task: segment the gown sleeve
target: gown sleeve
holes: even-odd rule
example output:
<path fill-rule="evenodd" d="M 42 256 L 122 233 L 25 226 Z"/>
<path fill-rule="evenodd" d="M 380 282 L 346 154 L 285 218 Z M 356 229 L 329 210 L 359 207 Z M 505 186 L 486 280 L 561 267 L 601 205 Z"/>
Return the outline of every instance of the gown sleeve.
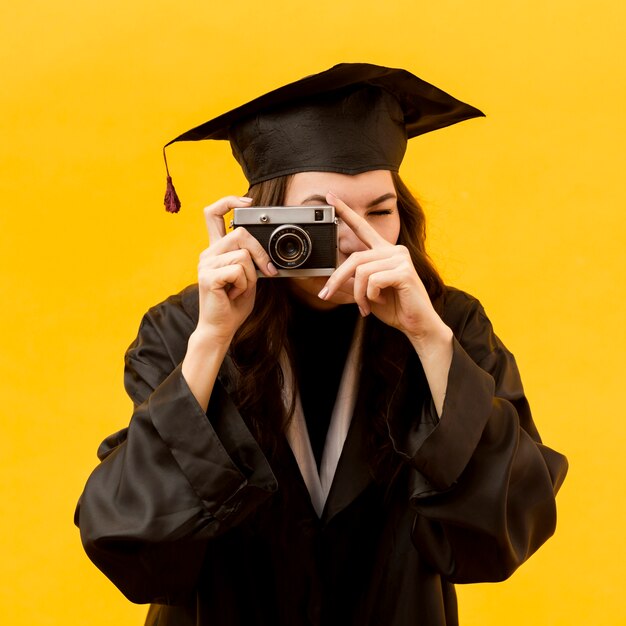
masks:
<path fill-rule="evenodd" d="M 206 414 L 201 408 L 185 382 L 180 365 L 186 349 L 187 339 L 194 326 L 177 299 L 171 299 L 148 312 L 142 321 L 138 336 L 126 354 L 125 386 L 135 406 L 129 427 L 105 439 L 98 452 L 101 462 L 89 478 L 76 510 L 75 520 L 87 555 L 118 587 L 131 601 L 170 604 L 182 601 L 193 591 L 202 563 L 207 543 L 243 519 L 276 489 L 276 480 L 261 450 L 232 403 L 222 383 L 218 379 Z"/>
<path fill-rule="evenodd" d="M 498 581 L 506 578 L 554 533 L 556 522 L 555 496 L 567 472 L 567 462 L 564 456 L 543 445 L 532 418 L 514 358 L 494 333 L 491 324 L 479 302 L 466 294 L 452 289 L 448 296 L 443 318 L 454 330 L 453 355 L 441 419 L 437 418 L 432 402 L 422 413 L 421 426 L 400 441 L 394 441 L 395 448 L 413 467 L 411 474 L 411 502 L 417 514 L 413 530 L 413 542 L 417 548 L 443 576 L 453 583 Z"/>

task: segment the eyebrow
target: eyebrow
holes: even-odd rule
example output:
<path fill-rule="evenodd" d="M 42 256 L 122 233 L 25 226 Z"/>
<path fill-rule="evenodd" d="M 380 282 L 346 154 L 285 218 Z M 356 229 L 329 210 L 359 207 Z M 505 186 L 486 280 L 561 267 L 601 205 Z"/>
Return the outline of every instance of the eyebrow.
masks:
<path fill-rule="evenodd" d="M 372 208 L 388 200 L 393 199 L 397 199 L 396 195 L 392 193 L 386 193 L 373 200 L 369 202 L 365 208 Z M 314 201 L 319 202 L 322 204 L 326 204 L 326 198 L 318 193 L 313 195 L 309 196 L 300 203 L 305 204 Z"/>

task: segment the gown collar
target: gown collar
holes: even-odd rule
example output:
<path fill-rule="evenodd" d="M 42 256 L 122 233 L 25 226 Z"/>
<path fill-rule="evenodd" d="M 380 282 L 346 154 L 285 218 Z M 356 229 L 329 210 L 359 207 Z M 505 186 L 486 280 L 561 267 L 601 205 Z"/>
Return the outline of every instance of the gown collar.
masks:
<path fill-rule="evenodd" d="M 326 439 L 319 471 L 312 449 L 299 395 L 291 366 L 285 352 L 281 356 L 281 365 L 284 377 L 283 398 L 285 406 L 289 405 L 295 389 L 295 409 L 286 434 L 288 442 L 310 496 L 312 505 L 318 517 L 322 519 L 351 424 L 357 398 L 363 335 L 363 320 L 359 319 L 356 325 L 352 342 L 345 364 Z M 351 468 L 354 472 L 356 459 L 351 459 Z M 361 463 L 365 463 L 364 456 L 360 454 Z M 356 479 L 358 484 L 364 481 Z"/>

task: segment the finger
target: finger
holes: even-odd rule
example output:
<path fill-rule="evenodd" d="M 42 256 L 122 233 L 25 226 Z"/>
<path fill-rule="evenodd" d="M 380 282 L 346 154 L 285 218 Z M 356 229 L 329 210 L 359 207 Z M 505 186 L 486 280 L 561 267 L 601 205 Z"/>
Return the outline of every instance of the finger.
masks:
<path fill-rule="evenodd" d="M 235 274 L 236 281 L 232 283 L 226 289 L 229 300 L 233 301 L 238 297 L 248 291 L 250 287 L 245 274 L 241 266 L 228 266 L 234 268 L 238 271 Z"/>
<path fill-rule="evenodd" d="M 400 296 L 402 293 L 415 295 L 424 294 L 428 300 L 428 295 L 418 274 L 408 254 L 408 251 L 402 246 L 396 246 L 397 254 L 389 258 L 394 260 L 387 266 L 381 264 L 379 270 L 370 276 L 368 283 L 368 290 L 366 294 L 369 300 L 376 301 L 380 293 L 388 288 L 393 288 Z"/>
<path fill-rule="evenodd" d="M 388 257 L 368 263 L 359 265 L 356 269 L 354 283 L 354 298 L 359 307 L 365 315 L 370 314 L 370 301 L 378 302 L 381 290 L 377 285 L 375 278 L 380 272 L 393 271 L 397 267 L 397 261 L 392 257 Z"/>
<path fill-rule="evenodd" d="M 345 290 L 344 287 L 336 291 L 333 297 L 332 302 L 335 304 L 355 304 L 354 296 L 349 284 L 346 284 Z"/>
<path fill-rule="evenodd" d="M 215 270 L 214 279 L 214 287 L 226 290 L 229 298 L 231 301 L 247 290 L 249 285 L 245 271 L 241 265 L 237 264 L 222 267 Z"/>
<path fill-rule="evenodd" d="M 335 207 L 337 215 L 341 218 L 362 242 L 370 248 L 387 246 L 391 245 L 362 217 L 353 210 L 332 192 L 328 192 L 326 199 L 327 202 Z"/>
<path fill-rule="evenodd" d="M 255 265 L 267 276 L 275 276 L 278 272 L 272 263 L 268 254 L 259 241 L 255 238 L 243 227 L 239 227 L 230 233 L 219 239 L 203 252 L 201 256 L 213 257 L 217 258 L 220 255 L 235 250 L 246 250 L 251 257 Z"/>
<path fill-rule="evenodd" d="M 384 300 L 382 293 L 386 288 L 397 288 L 403 283 L 397 273 L 392 269 L 376 272 L 370 278 L 367 285 L 366 296 L 369 301 L 380 303 Z"/>
<path fill-rule="evenodd" d="M 206 257 L 201 260 L 199 268 L 200 273 L 206 267 L 209 271 L 212 269 L 238 264 L 242 266 L 246 275 L 248 282 L 256 283 L 257 276 L 255 267 L 252 260 L 250 253 L 247 249 L 236 249 L 219 255 L 214 257 Z"/>
<path fill-rule="evenodd" d="M 207 229 L 210 243 L 214 243 L 226 235 L 224 220 L 224 215 L 233 208 L 246 207 L 250 206 L 253 200 L 247 197 L 227 196 L 208 206 L 203 209 Z"/>
<path fill-rule="evenodd" d="M 384 252 L 379 249 L 353 253 L 337 268 L 329 278 L 319 295 L 319 297 L 325 300 L 332 296 L 348 279 L 354 277 L 357 269 L 360 265 L 380 259 L 382 253 L 386 257 L 389 253 L 385 250 Z"/>

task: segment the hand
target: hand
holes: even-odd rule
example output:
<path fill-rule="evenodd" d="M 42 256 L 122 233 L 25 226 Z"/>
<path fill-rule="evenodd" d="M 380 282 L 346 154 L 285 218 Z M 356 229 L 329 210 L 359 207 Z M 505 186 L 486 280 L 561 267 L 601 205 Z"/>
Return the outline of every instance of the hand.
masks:
<path fill-rule="evenodd" d="M 346 289 L 352 281 L 353 296 L 363 316 L 371 312 L 383 322 L 404 332 L 419 352 L 421 348 L 426 349 L 431 339 L 439 341 L 444 336 L 449 337 L 450 332 L 434 309 L 427 292 L 415 269 L 408 250 L 405 246 L 393 244 L 385 239 L 364 219 L 333 194 L 329 193 L 326 198 L 327 202 L 335 207 L 337 215 L 368 249 L 354 252 L 333 272 L 319 296 L 324 300 L 332 298 L 338 291 Z"/>
<path fill-rule="evenodd" d="M 253 309 L 256 291 L 257 267 L 267 276 L 273 276 L 277 273 L 268 255 L 259 242 L 243 228 L 238 228 L 226 235 L 223 216 L 233 208 L 249 205 L 253 200 L 244 197 L 228 196 L 205 208 L 204 212 L 210 243 L 209 247 L 201 253 L 198 268 L 199 300 L 199 318 L 196 333 L 213 339 L 229 343 L 237 330 Z"/>

